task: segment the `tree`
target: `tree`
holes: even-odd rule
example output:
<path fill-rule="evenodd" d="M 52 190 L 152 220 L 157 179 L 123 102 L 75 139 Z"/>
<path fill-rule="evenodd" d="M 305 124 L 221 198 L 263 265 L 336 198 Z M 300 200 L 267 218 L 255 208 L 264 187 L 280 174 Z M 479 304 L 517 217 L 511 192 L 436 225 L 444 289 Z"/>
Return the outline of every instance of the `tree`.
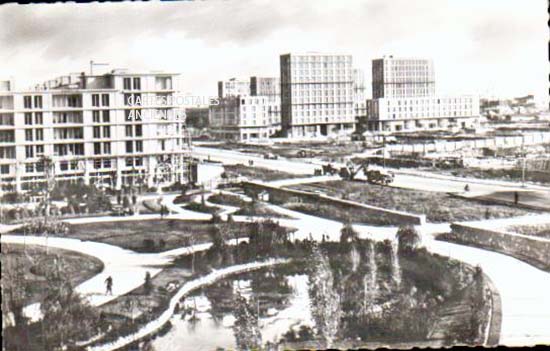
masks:
<path fill-rule="evenodd" d="M 358 234 L 353 228 L 352 224 L 349 221 L 342 227 L 341 232 L 340 241 L 341 243 L 354 242 L 358 240 Z"/>
<path fill-rule="evenodd" d="M 309 276 L 310 285 L 309 290 L 311 309 L 311 313 L 316 325 L 316 334 L 324 340 L 326 348 L 330 348 L 334 341 L 338 332 L 340 320 L 342 313 L 340 305 L 340 297 L 334 284 L 333 274 L 327 257 L 321 252 L 317 246 L 314 246 L 311 258 L 311 272 Z"/>
<path fill-rule="evenodd" d="M 239 350 L 258 350 L 261 346 L 261 334 L 259 328 L 259 317 L 256 311 L 238 291 L 235 297 L 235 317 L 236 319 L 233 327 L 233 331 L 235 336 L 237 348 Z"/>
<path fill-rule="evenodd" d="M 151 275 L 149 271 L 147 271 L 145 275 L 144 285 L 145 293 L 148 295 L 152 292 L 153 288 L 152 280 Z"/>
<path fill-rule="evenodd" d="M 46 290 L 46 296 L 40 307 L 43 317 L 41 322 L 43 343 L 45 349 L 50 350 L 67 347 L 74 347 L 76 342 L 89 339 L 96 334 L 99 326 L 99 316 L 95 310 L 75 291 L 72 285 L 63 272 L 62 263 L 59 261 L 47 275 L 48 284 Z"/>
<path fill-rule="evenodd" d="M 401 253 L 409 253 L 413 252 L 420 246 L 421 242 L 421 238 L 419 234 L 416 229 L 412 226 L 400 226 L 397 232 L 396 237 L 398 241 L 398 251 Z"/>

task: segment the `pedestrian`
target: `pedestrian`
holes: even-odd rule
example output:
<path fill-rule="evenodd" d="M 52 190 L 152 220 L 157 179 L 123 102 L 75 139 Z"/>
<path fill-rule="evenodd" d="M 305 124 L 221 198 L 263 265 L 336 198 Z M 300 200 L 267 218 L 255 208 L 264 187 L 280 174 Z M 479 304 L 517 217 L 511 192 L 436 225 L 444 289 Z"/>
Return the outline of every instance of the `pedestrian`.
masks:
<path fill-rule="evenodd" d="M 519 195 L 518 191 L 515 191 L 514 194 L 514 203 L 517 205 L 519 202 Z"/>
<path fill-rule="evenodd" d="M 105 280 L 106 288 L 106 294 L 113 295 L 112 288 L 113 284 L 113 280 L 111 276 L 110 276 Z"/>
<path fill-rule="evenodd" d="M 464 188 L 464 191 L 467 192 L 470 190 L 469 184 L 466 184 Z"/>

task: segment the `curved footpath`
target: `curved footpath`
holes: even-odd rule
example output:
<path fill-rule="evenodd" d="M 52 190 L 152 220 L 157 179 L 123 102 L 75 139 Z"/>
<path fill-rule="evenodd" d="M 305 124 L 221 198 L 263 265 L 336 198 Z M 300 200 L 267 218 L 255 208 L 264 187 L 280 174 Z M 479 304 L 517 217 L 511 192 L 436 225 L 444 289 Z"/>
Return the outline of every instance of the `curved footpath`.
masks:
<path fill-rule="evenodd" d="M 502 323 L 500 344 L 512 346 L 521 345 L 550 344 L 550 274 L 511 257 L 502 254 L 456 244 L 433 240 L 432 234 L 449 231 L 449 224 L 427 224 L 416 228 L 423 234 L 424 245 L 432 252 L 451 257 L 473 265 L 479 265 L 490 278 L 500 294 L 502 305 Z M 96 257 L 104 262 L 105 268 L 103 272 L 78 286 L 77 291 L 89 297 L 92 305 L 101 305 L 140 286 L 143 282 L 146 271 L 156 274 L 177 255 L 208 248 L 209 244 L 197 245 L 191 248 L 182 248 L 158 254 L 147 254 L 137 253 L 106 244 L 65 238 L 25 237 L 21 236 L 3 235 L 0 240 L 4 243 L 23 243 L 54 247 L 76 251 Z M 297 228 L 293 238 L 302 238 L 311 237 L 315 240 L 321 240 L 324 233 L 326 240 L 338 240 L 342 223 L 296 212 L 273 205 L 269 205 L 271 209 L 296 219 L 277 219 L 282 225 Z M 354 225 L 360 236 L 379 240 L 395 238 L 396 227 L 376 227 L 361 225 Z M 177 214 L 167 218 L 184 219 L 204 219 L 207 215 L 179 209 Z M 110 275 L 114 278 L 113 295 L 104 295 L 104 279 Z M 235 221 L 251 221 L 250 217 L 235 216 Z M 97 221 L 97 218 L 79 219 L 78 222 Z M 139 220 L 142 216 L 132 216 L 126 220 Z M 114 220 L 111 216 L 100 220 Z"/>
<path fill-rule="evenodd" d="M 550 344 L 550 274 L 509 256 L 498 253 L 456 244 L 426 238 L 425 243 L 428 249 L 432 252 L 451 257 L 473 265 L 479 265 L 490 278 L 501 296 L 502 318 L 500 344 L 508 346 L 530 346 L 538 344 Z"/>

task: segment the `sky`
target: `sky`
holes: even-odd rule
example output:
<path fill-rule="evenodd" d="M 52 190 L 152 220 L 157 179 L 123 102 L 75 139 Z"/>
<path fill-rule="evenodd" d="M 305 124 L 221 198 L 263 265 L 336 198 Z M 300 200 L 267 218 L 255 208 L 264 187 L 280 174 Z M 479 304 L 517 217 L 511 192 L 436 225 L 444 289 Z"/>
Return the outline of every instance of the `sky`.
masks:
<path fill-rule="evenodd" d="M 233 77 L 279 76 L 279 55 L 291 52 L 327 52 L 353 55 L 354 66 L 363 70 L 370 94 L 371 60 L 386 55 L 434 59 L 437 91 L 442 94 L 475 94 L 504 97 L 534 94 L 539 101 L 546 102 L 548 98 L 548 38 L 546 0 L 305 0 L 223 0 L 173 2 L 10 5 L 0 6 L 0 78 L 15 77 L 17 89 L 73 72 L 89 71 L 89 60 L 111 63 L 104 70 L 123 68 L 131 70 L 159 70 L 181 73 L 183 92 L 201 96 L 216 96 L 216 81 Z"/>

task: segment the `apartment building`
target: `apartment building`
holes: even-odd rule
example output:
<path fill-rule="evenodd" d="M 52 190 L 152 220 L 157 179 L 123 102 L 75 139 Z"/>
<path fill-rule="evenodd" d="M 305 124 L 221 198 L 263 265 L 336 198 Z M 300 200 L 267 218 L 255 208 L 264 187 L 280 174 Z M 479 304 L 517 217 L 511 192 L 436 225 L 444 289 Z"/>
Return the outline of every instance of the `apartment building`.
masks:
<path fill-rule="evenodd" d="M 323 136 L 345 134 L 353 132 L 355 124 L 354 99 L 354 81 L 351 55 L 321 54 L 317 53 L 297 54 L 289 54 L 280 55 L 281 101 L 281 121 L 283 133 L 287 136 L 293 138 Z"/>
<path fill-rule="evenodd" d="M 45 181 L 43 157 L 53 160 L 53 171 L 56 181 L 77 181 L 82 180 L 86 183 L 100 183 L 117 188 L 140 181 L 150 186 L 166 185 L 176 182 L 187 182 L 189 175 L 190 140 L 186 133 L 184 115 L 176 103 L 177 81 L 178 75 L 171 73 L 135 73 L 122 70 L 114 70 L 107 74 L 97 75 L 73 74 L 46 82 L 31 90 L 14 90 L 13 85 L 3 84 L 0 93 L 0 191 L 28 191 Z"/>
<path fill-rule="evenodd" d="M 437 130 L 473 128 L 479 124 L 479 98 L 475 96 L 441 96 L 436 94 L 434 68 L 431 60 L 407 58 L 403 59 L 387 56 L 372 61 L 373 98 L 366 101 L 367 117 L 367 130 L 377 132 L 411 132 L 421 130 Z"/>
<path fill-rule="evenodd" d="M 250 95 L 250 81 L 245 79 L 232 78 L 224 81 L 218 81 L 218 97 L 220 98 L 240 96 L 245 96 Z"/>
<path fill-rule="evenodd" d="M 434 66 L 432 60 L 425 59 L 405 58 L 395 58 L 391 55 L 378 59 L 372 60 L 372 85 L 373 99 L 384 98 L 420 97 L 435 95 L 435 77 Z"/>
<path fill-rule="evenodd" d="M 279 131 L 281 127 L 281 106 L 280 83 L 280 79 L 275 77 L 260 77 L 254 76 L 250 78 L 250 96 L 263 96 L 267 97 L 268 104 L 268 117 L 271 130 Z"/>
<path fill-rule="evenodd" d="M 271 117 L 269 111 L 275 107 L 276 103 L 270 102 L 270 98 L 266 96 L 233 96 L 220 99 L 219 104 L 210 106 L 209 117 L 209 121 L 211 133 L 216 137 L 222 139 L 238 141 L 249 141 L 267 139 L 278 130 L 278 126 Z"/>

